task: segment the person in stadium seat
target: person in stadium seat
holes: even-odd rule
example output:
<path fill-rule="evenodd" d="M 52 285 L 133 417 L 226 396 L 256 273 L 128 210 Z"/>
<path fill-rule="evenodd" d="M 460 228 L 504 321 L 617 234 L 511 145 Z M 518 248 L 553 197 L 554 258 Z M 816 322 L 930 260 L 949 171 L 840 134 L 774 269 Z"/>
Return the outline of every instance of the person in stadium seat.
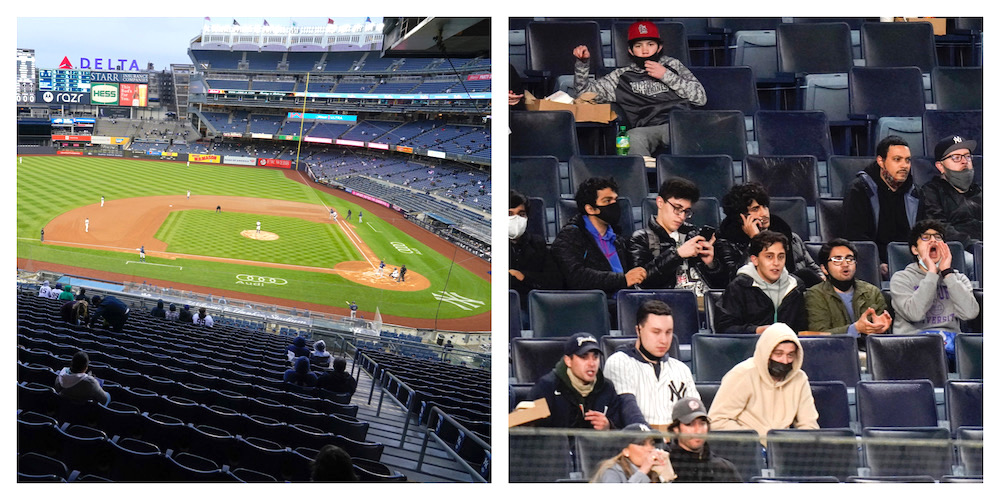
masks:
<path fill-rule="evenodd" d="M 879 249 L 880 268 L 883 279 L 888 279 L 887 248 L 889 242 L 907 240 L 909 231 L 917 219 L 920 195 L 920 189 L 916 186 L 910 173 L 911 155 L 907 142 L 899 136 L 891 135 L 881 140 L 876 147 L 876 159 L 872 164 L 857 173 L 855 178 L 846 189 L 843 205 L 843 218 L 846 222 L 843 238 L 853 241 L 874 241 Z"/>
<path fill-rule="evenodd" d="M 333 360 L 332 356 L 326 349 L 326 345 L 324 340 L 317 340 L 313 346 L 313 350 L 309 356 L 311 364 L 324 368 L 328 368 L 332 366 Z"/>
<path fill-rule="evenodd" d="M 716 244 L 716 257 L 725 262 L 730 273 L 730 281 L 734 278 L 738 269 L 749 261 L 749 254 L 750 239 L 763 230 L 770 230 L 783 234 L 789 242 L 785 247 L 787 257 L 785 265 L 789 272 L 799 277 L 807 287 L 823 281 L 825 276 L 809 254 L 800 235 L 792 231 L 791 226 L 779 216 L 769 213 L 770 198 L 766 190 L 760 183 L 750 182 L 745 184 L 733 186 L 723 198 L 722 205 L 725 217 L 720 224 L 719 240 Z"/>
<path fill-rule="evenodd" d="M 88 317 L 89 305 L 86 300 L 72 300 L 64 303 L 60 308 L 60 315 L 63 321 L 74 325 L 78 325 L 86 321 Z"/>
<path fill-rule="evenodd" d="M 310 465 L 310 478 L 312 482 L 356 482 L 359 480 L 354 470 L 350 455 L 343 449 L 335 445 L 327 444 L 321 448 L 313 461 Z"/>
<path fill-rule="evenodd" d="M 88 326 L 92 326 L 96 323 L 101 324 L 107 324 L 114 332 L 121 332 L 129 316 L 130 310 L 125 304 L 118 299 L 112 296 L 94 296 L 92 300 L 92 305 L 96 308 L 92 316 L 88 322 Z"/>
<path fill-rule="evenodd" d="M 670 306 L 660 300 L 648 300 L 641 304 L 636 315 L 636 327 L 637 339 L 635 344 L 622 348 L 608 357 L 604 369 L 605 378 L 612 382 L 618 393 L 633 395 L 644 418 L 652 426 L 664 432 L 671 419 L 674 403 L 687 396 L 699 397 L 690 369 L 682 362 L 667 355 L 673 339 L 673 318 Z"/>
<path fill-rule="evenodd" d="M 152 308 L 150 312 L 151 316 L 161 318 L 166 318 L 166 310 L 164 307 L 164 303 L 162 299 L 158 299 L 157 304 L 154 308 Z"/>
<path fill-rule="evenodd" d="M 675 403 L 672 410 L 672 421 L 667 430 L 674 436 L 668 446 L 670 463 L 677 477 L 672 481 L 678 483 L 701 482 L 742 482 L 742 478 L 734 465 L 728 460 L 712 453 L 706 439 L 711 427 L 704 403 L 698 397 L 685 397 Z"/>
<path fill-rule="evenodd" d="M 796 331 L 806 330 L 809 325 L 799 278 L 789 273 L 785 265 L 788 240 L 784 234 L 764 229 L 749 241 L 750 262 L 739 269 L 735 278 L 726 288 L 720 301 L 716 306 L 715 331 L 729 333 L 761 333 L 773 323 L 785 323 Z"/>
<path fill-rule="evenodd" d="M 58 296 L 58 300 L 65 301 L 70 301 L 74 300 L 75 296 L 72 291 L 72 286 L 69 284 L 64 284 L 62 291 Z"/>
<path fill-rule="evenodd" d="M 922 186 L 918 219 L 937 219 L 943 221 L 945 228 L 945 241 L 959 241 L 967 251 L 972 251 L 972 245 L 983 240 L 983 191 L 981 186 L 974 182 L 975 173 L 971 152 L 977 148 L 977 141 L 968 140 L 956 135 L 951 135 L 939 141 L 935 148 L 935 165 L 941 175 L 932 179 Z"/>
<path fill-rule="evenodd" d="M 58 372 L 54 385 L 55 390 L 63 397 L 78 401 L 94 400 L 106 406 L 112 398 L 102 387 L 102 382 L 89 372 L 89 357 L 85 351 L 77 351 L 72 358 L 71 365 L 62 369 Z"/>
<path fill-rule="evenodd" d="M 210 328 L 214 326 L 214 321 L 211 315 L 207 314 L 205 307 L 199 307 L 198 314 L 193 317 L 192 323 L 196 325 L 202 325 Z"/>
<path fill-rule="evenodd" d="M 177 309 L 175 304 L 171 303 L 165 315 L 165 319 L 171 321 L 178 321 L 180 313 Z"/>
<path fill-rule="evenodd" d="M 698 229 L 686 222 L 692 216 L 691 207 L 700 197 L 700 191 L 694 183 L 682 178 L 672 178 L 662 183 L 656 200 L 657 214 L 651 215 L 646 227 L 633 233 L 629 243 L 629 250 L 636 265 L 645 268 L 647 276 L 643 283 L 643 288 L 690 288 L 701 296 L 708 288 L 724 289 L 729 277 L 729 271 L 725 262 L 715 258 L 715 241 L 714 230 L 710 240 L 700 234 Z"/>
<path fill-rule="evenodd" d="M 529 214 L 527 197 L 512 188 L 509 193 L 508 227 L 509 249 L 509 288 L 518 292 L 520 298 L 522 311 L 526 311 L 529 291 L 536 289 L 549 289 L 557 287 L 558 274 L 543 235 L 526 232 Z"/>
<path fill-rule="evenodd" d="M 784 323 L 775 323 L 767 328 L 758 338 L 753 356 L 737 364 L 723 378 L 709 411 L 709 420 L 714 430 L 732 430 L 749 429 L 758 432 L 762 443 L 766 445 L 767 430 L 789 428 L 818 429 L 818 414 L 806 373 L 801 370 L 803 359 L 801 345 L 794 331 Z"/>
<path fill-rule="evenodd" d="M 333 370 L 325 372 L 319 376 L 316 387 L 336 393 L 348 393 L 353 396 L 357 387 L 357 382 L 346 370 L 346 359 L 338 357 L 333 360 Z"/>
<path fill-rule="evenodd" d="M 597 102 L 617 102 L 624 112 L 630 146 L 629 154 L 651 158 L 656 150 L 669 145 L 669 112 L 675 109 L 689 109 L 693 106 L 703 106 L 707 101 L 705 89 L 693 74 L 678 60 L 662 53 L 662 42 L 656 24 L 646 21 L 641 21 L 630 25 L 627 36 L 628 50 L 632 62 L 627 66 L 615 69 L 606 75 L 590 81 L 590 66 L 591 48 L 583 44 L 574 48 L 573 55 L 576 59 L 574 78 L 574 85 L 577 95 L 587 92 L 597 93 Z M 595 57 L 602 57 L 599 47 L 595 47 Z"/>
<path fill-rule="evenodd" d="M 617 184 L 612 178 L 594 177 L 581 182 L 576 191 L 575 198 L 578 213 L 563 227 L 553 242 L 551 250 L 567 289 L 589 290 L 600 289 L 608 296 L 609 308 L 612 318 L 616 317 L 616 305 L 615 298 L 619 290 L 641 284 L 646 277 L 646 270 L 633 264 L 626 237 L 619 237 L 614 228 L 620 223 L 621 209 L 617 202 Z"/>
<path fill-rule="evenodd" d="M 305 387 L 316 387 L 318 376 L 312 371 L 308 356 L 304 356 L 293 359 L 293 367 L 285 371 L 283 377 L 283 381 L 289 383 Z"/>
<path fill-rule="evenodd" d="M 38 296 L 41 297 L 48 298 L 50 294 L 52 289 L 48 280 L 44 280 L 42 285 L 40 287 L 38 292 Z"/>
<path fill-rule="evenodd" d="M 896 314 L 894 334 L 932 333 L 941 335 L 945 340 L 949 361 L 954 362 L 954 336 L 961 331 L 959 320 L 972 320 L 980 314 L 980 306 L 975 298 L 970 280 L 952 267 L 952 255 L 950 249 L 943 239 L 946 229 L 944 224 L 937 220 L 920 220 L 911 229 L 909 239 L 910 249 L 916 261 L 893 274 L 890 283 L 892 304 Z"/>
<path fill-rule="evenodd" d="M 88 298 L 86 294 L 86 290 L 84 287 L 80 287 L 78 292 L 76 296 L 75 297 L 76 300 L 88 300 Z"/>
<path fill-rule="evenodd" d="M 179 311 L 178 321 L 185 323 L 191 323 L 193 320 L 193 316 L 190 310 L 190 306 L 186 303 Z"/>
<path fill-rule="evenodd" d="M 60 295 L 61 295 L 63 291 L 63 287 L 56 284 L 57 285 L 50 288 L 48 297 L 52 299 L 58 299 Z"/>
<path fill-rule="evenodd" d="M 310 357 L 310 352 L 306 346 L 306 338 L 299 336 L 297 336 L 293 339 L 292 344 L 288 345 L 286 350 L 288 355 L 289 360 L 299 357 Z"/>
<path fill-rule="evenodd" d="M 675 476 L 670 469 L 670 462 L 666 452 L 660 449 L 664 439 L 643 424 L 637 423 L 628 425 L 623 431 L 630 433 L 621 437 L 622 447 L 620 452 L 614 456 L 601 462 L 591 482 L 596 483 L 657 483 L 668 482 Z"/>
<path fill-rule="evenodd" d="M 564 347 L 564 355 L 553 370 L 539 379 L 529 392 L 529 400 L 546 399 L 550 413 L 549 417 L 535 421 L 534 425 L 543 427 L 582 428 L 601 430 L 620 429 L 632 423 L 646 423 L 632 394 L 618 394 L 612 382 L 606 379 L 600 367 L 601 351 L 596 337 L 588 333 L 578 333 L 566 340 Z"/>
<path fill-rule="evenodd" d="M 818 255 L 818 260 L 827 277 L 826 281 L 809 288 L 804 295 L 810 331 L 827 332 L 833 334 L 847 334 L 858 339 L 859 349 L 865 350 L 864 336 L 887 333 L 892 324 L 892 318 L 888 312 L 884 296 L 879 288 L 869 283 L 856 279 L 855 275 L 857 268 L 857 251 L 854 244 L 844 239 L 836 238 L 822 245 Z"/>

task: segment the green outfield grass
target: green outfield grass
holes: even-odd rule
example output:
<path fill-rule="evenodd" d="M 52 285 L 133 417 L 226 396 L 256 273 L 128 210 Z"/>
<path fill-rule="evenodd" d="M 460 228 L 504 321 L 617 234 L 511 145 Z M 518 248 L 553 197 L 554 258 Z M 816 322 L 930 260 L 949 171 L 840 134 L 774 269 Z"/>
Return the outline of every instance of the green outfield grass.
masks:
<path fill-rule="evenodd" d="M 177 163 L 77 157 L 26 157 L 17 166 L 18 209 L 17 214 L 17 257 L 126 274 L 138 281 L 156 279 L 341 307 L 346 300 L 356 300 L 362 311 L 374 312 L 376 305 L 383 314 L 419 318 L 456 318 L 483 313 L 490 309 L 490 282 L 452 263 L 452 255 L 442 256 L 388 223 L 366 212 L 363 224 L 356 224 L 356 232 L 372 250 L 392 265 L 404 265 L 432 281 L 429 289 L 413 292 L 382 290 L 360 285 L 333 274 L 180 258 L 168 259 L 147 256 L 147 264 L 135 263 L 138 254 L 43 245 L 38 242 L 39 229 L 60 213 L 99 201 L 102 194 L 107 200 L 160 195 L 183 195 L 189 188 L 193 195 L 249 196 L 332 206 L 345 215 L 348 209 L 357 214 L 359 206 L 284 177 L 280 170 Z M 331 224 L 307 222 L 299 219 L 257 214 L 188 210 L 171 214 L 155 236 L 168 244 L 168 252 L 330 268 L 338 262 L 362 260 L 362 256 L 346 236 Z M 465 309 L 447 301 L 439 305 L 433 294 L 442 290 L 483 303 Z M 276 241 L 256 241 L 239 236 L 242 229 L 254 229 L 259 218 L 263 229 L 280 235 Z M 243 274 L 274 278 L 287 284 L 253 285 L 237 278 Z"/>

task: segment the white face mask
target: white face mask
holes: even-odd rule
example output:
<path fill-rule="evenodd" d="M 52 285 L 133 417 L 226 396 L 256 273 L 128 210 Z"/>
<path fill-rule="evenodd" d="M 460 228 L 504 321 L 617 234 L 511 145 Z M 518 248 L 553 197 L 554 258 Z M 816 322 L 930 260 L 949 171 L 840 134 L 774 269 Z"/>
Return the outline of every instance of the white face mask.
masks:
<path fill-rule="evenodd" d="M 508 233 L 509 239 L 517 239 L 525 232 L 527 225 L 527 218 L 517 215 L 510 215 L 508 223 Z"/>

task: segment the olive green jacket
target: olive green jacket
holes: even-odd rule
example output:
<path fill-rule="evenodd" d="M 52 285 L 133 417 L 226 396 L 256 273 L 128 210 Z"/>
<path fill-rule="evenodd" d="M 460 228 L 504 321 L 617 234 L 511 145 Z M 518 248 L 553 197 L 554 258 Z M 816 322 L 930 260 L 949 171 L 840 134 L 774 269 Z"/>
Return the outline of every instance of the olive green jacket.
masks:
<path fill-rule="evenodd" d="M 808 317 L 809 330 L 827 332 L 834 334 L 845 334 L 852 323 L 843 302 L 831 282 L 827 280 L 810 287 L 805 293 L 805 301 Z M 873 285 L 860 280 L 856 280 L 852 302 L 855 321 L 868 307 L 872 307 L 876 314 L 880 314 L 887 308 L 885 300 L 880 290 Z"/>

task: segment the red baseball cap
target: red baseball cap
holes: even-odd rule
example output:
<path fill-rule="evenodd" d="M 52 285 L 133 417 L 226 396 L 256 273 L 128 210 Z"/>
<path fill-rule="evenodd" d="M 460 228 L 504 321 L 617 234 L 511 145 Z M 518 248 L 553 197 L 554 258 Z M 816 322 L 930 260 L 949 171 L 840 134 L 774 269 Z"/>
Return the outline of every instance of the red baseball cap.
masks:
<path fill-rule="evenodd" d="M 632 24 L 628 30 L 628 43 L 630 44 L 638 40 L 652 39 L 662 44 L 657 26 L 654 23 L 646 21 L 641 21 Z"/>

